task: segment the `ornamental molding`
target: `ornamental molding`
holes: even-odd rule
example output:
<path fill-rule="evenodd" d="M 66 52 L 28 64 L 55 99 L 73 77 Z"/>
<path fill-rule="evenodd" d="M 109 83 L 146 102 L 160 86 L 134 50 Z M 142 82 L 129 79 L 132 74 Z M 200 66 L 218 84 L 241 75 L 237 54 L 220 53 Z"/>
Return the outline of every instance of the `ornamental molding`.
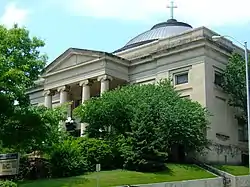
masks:
<path fill-rule="evenodd" d="M 103 76 L 99 76 L 97 79 L 97 80 L 103 82 L 101 81 L 106 81 L 107 80 L 112 81 L 113 79 L 111 76 L 107 75 L 101 75 Z"/>

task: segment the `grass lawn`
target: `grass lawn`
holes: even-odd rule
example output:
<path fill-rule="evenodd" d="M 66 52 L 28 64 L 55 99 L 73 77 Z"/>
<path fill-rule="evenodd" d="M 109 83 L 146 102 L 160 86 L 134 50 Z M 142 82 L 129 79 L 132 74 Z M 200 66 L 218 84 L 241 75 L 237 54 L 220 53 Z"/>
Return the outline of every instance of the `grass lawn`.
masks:
<path fill-rule="evenodd" d="M 217 166 L 219 165 L 215 166 L 217 168 L 221 170 L 236 176 L 244 175 L 248 175 L 249 173 L 249 168 L 245 166 L 235 166 L 223 165 Z"/>
<path fill-rule="evenodd" d="M 103 187 L 119 186 L 129 184 L 140 184 L 153 183 L 173 181 L 179 181 L 186 180 L 207 178 L 211 178 L 215 177 L 215 176 L 193 165 L 168 164 L 168 170 L 164 172 L 154 173 L 144 173 L 128 171 L 123 170 L 103 171 L 99 173 L 100 182 L 100 186 Z M 58 179 L 44 180 L 40 180 L 29 182 L 27 182 L 20 184 L 20 187 L 92 187 L 96 186 L 96 179 L 97 173 L 89 173 L 91 174 L 81 176 L 68 178 Z"/>

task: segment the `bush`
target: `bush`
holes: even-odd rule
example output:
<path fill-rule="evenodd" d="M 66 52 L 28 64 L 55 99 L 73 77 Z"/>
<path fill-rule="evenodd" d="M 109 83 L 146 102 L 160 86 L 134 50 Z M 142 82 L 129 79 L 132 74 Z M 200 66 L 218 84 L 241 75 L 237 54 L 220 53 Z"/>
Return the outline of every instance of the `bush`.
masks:
<path fill-rule="evenodd" d="M 79 175 L 84 173 L 87 169 L 87 165 L 84 156 L 81 151 L 81 149 L 77 140 L 72 138 L 72 139 L 65 140 L 61 143 L 59 144 L 55 144 L 51 153 L 51 161 L 52 177 L 67 177 Z"/>
<path fill-rule="evenodd" d="M 27 156 L 22 156 L 20 157 L 19 168 L 18 178 L 19 180 L 24 179 L 30 179 L 30 176 L 32 169 L 30 165 L 30 164 L 29 160 Z"/>
<path fill-rule="evenodd" d="M 17 187 L 17 184 L 11 181 L 5 180 L 7 181 L 0 181 L 0 187 Z"/>
<path fill-rule="evenodd" d="M 110 141 L 108 142 L 110 147 L 112 148 L 113 161 L 112 163 L 114 168 L 117 169 L 122 169 L 124 167 L 124 163 L 126 158 L 123 155 L 124 147 L 123 147 L 126 140 L 125 139 L 123 135 L 117 135 L 119 136 L 112 137 Z"/>
<path fill-rule="evenodd" d="M 149 142 L 145 136 L 150 136 L 150 132 L 146 131 L 141 132 L 139 129 L 136 134 L 132 135 L 134 137 L 126 138 L 121 138 L 119 141 L 119 152 L 120 152 L 124 162 L 123 166 L 125 169 L 137 171 L 148 172 L 157 172 L 162 171 L 166 169 L 166 167 L 165 163 L 167 159 L 167 154 L 164 152 L 159 152 L 157 148 L 156 147 L 156 142 L 152 141 Z"/>
<path fill-rule="evenodd" d="M 49 160 L 41 158 L 29 158 L 26 156 L 24 156 L 20 158 L 20 164 L 18 177 L 19 181 L 21 179 L 31 180 L 38 179 L 47 178 L 51 177 L 51 166 Z"/>
<path fill-rule="evenodd" d="M 112 147 L 106 141 L 97 139 L 85 138 L 79 138 L 79 144 L 81 148 L 81 152 L 82 154 L 86 159 L 88 166 L 88 171 L 94 171 L 95 169 L 96 164 L 101 164 L 101 168 L 105 170 L 110 169 L 114 169 L 114 158 L 112 154 Z"/>
<path fill-rule="evenodd" d="M 174 88 L 170 80 L 165 80 L 156 84 L 140 85 L 132 85 L 126 86 L 104 93 L 102 97 L 89 100 L 75 110 L 74 114 L 81 119 L 81 121 L 89 124 L 86 130 L 87 136 L 91 138 L 102 138 L 110 141 L 119 140 L 113 137 L 124 136 L 125 140 L 121 148 L 125 166 L 128 169 L 146 171 L 150 169 L 159 171 L 163 169 L 168 155 L 171 155 L 172 147 L 179 147 L 183 148 L 179 151 L 184 158 L 180 159 L 185 161 L 185 156 L 191 153 L 202 152 L 209 144 L 205 133 L 208 126 L 208 111 L 198 103 L 191 100 L 181 98 L 179 93 Z M 122 151 L 128 149 L 128 151 Z"/>

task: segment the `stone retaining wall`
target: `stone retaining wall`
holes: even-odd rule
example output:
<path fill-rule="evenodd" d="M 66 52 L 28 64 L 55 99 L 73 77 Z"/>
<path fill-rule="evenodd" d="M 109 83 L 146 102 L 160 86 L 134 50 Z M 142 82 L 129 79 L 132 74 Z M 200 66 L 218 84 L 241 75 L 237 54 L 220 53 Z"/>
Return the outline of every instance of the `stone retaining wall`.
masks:
<path fill-rule="evenodd" d="M 211 166 L 206 165 L 208 166 L 206 167 L 209 167 L 213 169 L 214 170 L 216 170 L 216 173 L 220 175 L 222 177 L 224 177 L 224 186 L 227 187 L 250 187 L 250 175 L 240 176 L 235 176 L 224 171 L 222 171 L 218 169 Z M 226 182 L 225 180 L 226 178 Z"/>
<path fill-rule="evenodd" d="M 190 180 L 186 181 L 170 182 L 161 183 L 145 184 L 134 185 L 134 186 L 139 187 L 223 187 L 223 178 L 219 177 L 217 177 L 215 178 L 208 179 Z M 119 187 L 123 187 L 125 186 L 121 186 Z"/>
<path fill-rule="evenodd" d="M 250 187 L 250 175 L 246 175 L 244 176 L 236 176 L 235 178 L 235 182 L 234 186 L 231 187 Z"/>
<path fill-rule="evenodd" d="M 222 171 L 209 165 L 203 164 L 203 168 L 217 175 L 219 175 L 219 177 L 209 179 L 189 180 L 185 181 L 169 182 L 160 183 L 146 184 L 142 184 L 134 185 L 134 187 L 250 187 L 250 175 L 240 176 L 235 176 L 228 173 L 224 171 Z M 123 187 L 125 186 L 121 186 L 119 187 Z"/>

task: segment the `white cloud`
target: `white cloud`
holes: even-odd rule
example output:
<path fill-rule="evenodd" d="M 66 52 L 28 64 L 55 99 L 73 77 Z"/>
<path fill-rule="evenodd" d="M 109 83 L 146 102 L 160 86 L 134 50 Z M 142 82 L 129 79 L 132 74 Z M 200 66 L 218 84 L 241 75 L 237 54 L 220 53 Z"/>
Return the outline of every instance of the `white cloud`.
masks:
<path fill-rule="evenodd" d="M 27 20 L 28 14 L 29 14 L 29 10 L 20 8 L 14 3 L 10 3 L 5 6 L 4 12 L 2 16 L 0 16 L 0 24 L 4 24 L 7 27 L 11 27 L 15 24 L 17 23 L 18 25 L 23 26 Z"/>
<path fill-rule="evenodd" d="M 170 11 L 165 7 L 171 2 L 164 0 L 58 0 L 58 4 L 59 3 L 72 13 L 79 16 L 86 16 L 99 18 L 112 19 L 128 20 L 145 21 L 152 21 L 161 18 L 168 18 Z M 238 0 L 237 2 L 233 0 L 175 0 L 175 4 L 179 7 L 175 10 L 175 14 L 178 20 L 183 20 L 192 23 L 196 25 L 200 25 L 219 26 L 229 24 L 242 24 L 250 22 L 250 13 L 249 9 L 250 5 L 250 0 Z"/>

